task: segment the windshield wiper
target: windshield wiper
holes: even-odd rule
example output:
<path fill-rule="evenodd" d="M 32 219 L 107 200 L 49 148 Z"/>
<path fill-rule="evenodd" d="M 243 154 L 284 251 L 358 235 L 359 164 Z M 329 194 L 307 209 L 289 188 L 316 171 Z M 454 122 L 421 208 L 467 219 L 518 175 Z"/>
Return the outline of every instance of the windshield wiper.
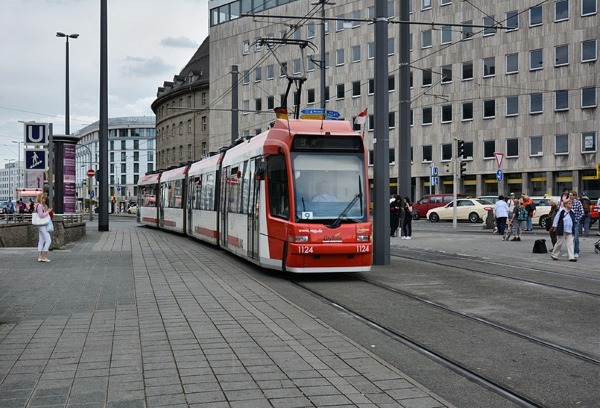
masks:
<path fill-rule="evenodd" d="M 359 192 L 355 195 L 353 199 L 345 208 L 342 212 L 329 226 L 331 228 L 335 228 L 339 227 L 340 224 L 342 219 L 345 218 L 348 212 L 359 199 L 362 198 L 362 190 L 361 179 L 359 175 Z M 362 213 L 362 199 L 361 201 L 361 215 Z"/>

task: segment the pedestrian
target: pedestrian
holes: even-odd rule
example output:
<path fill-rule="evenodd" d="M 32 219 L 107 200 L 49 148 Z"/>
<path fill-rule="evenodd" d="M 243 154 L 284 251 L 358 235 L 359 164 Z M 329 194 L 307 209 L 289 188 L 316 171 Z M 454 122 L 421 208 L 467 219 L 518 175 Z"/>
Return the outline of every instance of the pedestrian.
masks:
<path fill-rule="evenodd" d="M 402 239 L 406 239 L 410 240 L 412 235 L 412 216 L 413 208 L 411 203 L 409 197 L 404 197 L 403 204 L 403 212 L 404 216 L 402 222 L 402 231 L 403 235 Z"/>
<path fill-rule="evenodd" d="M 563 190 L 562 194 L 561 194 L 559 206 L 562 209 L 564 206 L 564 201 L 568 200 L 570 197 L 569 189 L 565 187 Z"/>
<path fill-rule="evenodd" d="M 581 227 L 581 235 L 588 237 L 589 233 L 591 218 L 590 212 L 591 206 L 591 201 L 587 195 L 585 191 L 581 193 L 580 203 L 581 202 L 583 210 L 583 215 L 580 221 Z"/>
<path fill-rule="evenodd" d="M 51 238 L 49 233 L 47 229 L 48 225 L 39 225 L 38 228 L 38 262 L 50 262 L 48 257 L 48 253 L 50 246 L 51 242 Z M 42 193 L 37 196 L 35 206 L 35 210 L 37 214 L 40 218 L 50 217 L 52 209 L 48 207 L 48 198 L 46 194 Z"/>
<path fill-rule="evenodd" d="M 390 237 L 397 237 L 397 231 L 399 227 L 402 210 L 400 196 L 394 195 L 392 200 L 390 203 Z"/>
<path fill-rule="evenodd" d="M 526 223 L 527 216 L 527 212 L 523 205 L 522 199 L 516 200 L 515 198 L 513 211 L 511 219 L 511 231 L 514 236 L 511 241 L 521 241 L 521 233 Z"/>
<path fill-rule="evenodd" d="M 29 200 L 29 204 L 27 210 L 28 213 L 33 213 L 35 205 L 31 197 Z"/>
<path fill-rule="evenodd" d="M 551 253 L 551 258 L 556 261 L 558 261 L 562 246 L 566 242 L 569 261 L 573 262 L 577 261 L 574 250 L 574 237 L 573 230 L 575 222 L 572 210 L 572 200 L 565 200 L 563 203 L 563 208 L 558 211 L 554 218 L 552 227 L 558 238 L 558 240 Z"/>
<path fill-rule="evenodd" d="M 521 198 L 523 199 L 523 205 L 527 211 L 528 214 L 526 222 L 526 227 L 523 229 L 526 231 L 532 231 L 533 229 L 533 224 L 532 220 L 535 213 L 536 208 L 535 203 L 534 203 L 532 198 L 527 195 L 528 194 L 523 193 Z"/>
<path fill-rule="evenodd" d="M 496 220 L 496 224 L 498 233 L 504 241 L 504 236 L 507 222 L 509 214 L 509 208 L 507 204 L 503 195 L 499 195 L 498 200 L 495 206 Z"/>
<path fill-rule="evenodd" d="M 581 227 L 581 220 L 583 217 L 584 212 L 582 204 L 578 196 L 577 192 L 573 190 L 570 193 L 570 199 L 572 207 L 572 211 L 574 219 L 573 233 L 574 249 L 574 257 L 577 258 L 579 257 L 580 249 L 580 245 L 579 238 Z"/>
<path fill-rule="evenodd" d="M 553 221 L 556 214 L 559 209 L 559 205 L 555 200 L 551 198 L 549 202 L 551 208 L 546 219 L 545 225 L 546 229 L 549 233 L 550 237 L 553 247 L 554 247 L 556 243 L 558 238 L 557 239 L 556 232 L 552 228 Z"/>

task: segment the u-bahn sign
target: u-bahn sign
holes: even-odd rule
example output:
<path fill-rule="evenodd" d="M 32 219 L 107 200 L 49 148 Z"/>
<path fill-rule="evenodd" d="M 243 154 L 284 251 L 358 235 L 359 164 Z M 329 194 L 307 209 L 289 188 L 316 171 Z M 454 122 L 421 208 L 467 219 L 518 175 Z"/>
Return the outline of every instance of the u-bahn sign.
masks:
<path fill-rule="evenodd" d="M 48 145 L 49 141 L 49 124 L 45 123 L 28 122 L 24 124 L 24 143 L 27 145 Z"/>

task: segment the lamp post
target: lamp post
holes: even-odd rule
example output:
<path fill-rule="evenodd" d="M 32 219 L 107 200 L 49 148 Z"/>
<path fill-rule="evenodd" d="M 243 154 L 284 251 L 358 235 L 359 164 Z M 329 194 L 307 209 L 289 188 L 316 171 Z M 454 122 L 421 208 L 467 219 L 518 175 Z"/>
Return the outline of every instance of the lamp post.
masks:
<path fill-rule="evenodd" d="M 65 92 L 66 90 L 65 99 L 65 134 L 68 135 L 70 134 L 70 120 L 69 97 L 69 38 L 77 39 L 79 36 L 79 34 L 66 34 L 61 32 L 57 32 L 55 36 L 62 38 L 64 37 L 66 40 L 66 73 Z"/>
<path fill-rule="evenodd" d="M 93 219 L 92 202 L 92 198 L 90 193 L 92 190 L 92 180 L 86 173 L 87 181 L 87 185 L 88 193 L 83 195 L 89 197 L 88 201 L 89 205 L 89 220 L 92 221 Z M 87 149 L 89 156 L 89 165 L 88 169 L 92 169 L 92 154 L 91 150 L 88 146 L 81 144 L 80 146 L 78 143 L 77 147 L 79 147 Z M 84 202 L 85 204 L 85 199 Z"/>

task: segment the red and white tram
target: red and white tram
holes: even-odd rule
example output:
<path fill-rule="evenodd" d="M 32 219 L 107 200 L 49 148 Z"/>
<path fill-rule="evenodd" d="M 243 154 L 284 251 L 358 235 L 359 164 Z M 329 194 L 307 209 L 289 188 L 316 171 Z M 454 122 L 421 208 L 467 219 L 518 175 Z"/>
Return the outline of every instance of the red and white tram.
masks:
<path fill-rule="evenodd" d="M 158 226 L 211 243 L 267 268 L 299 273 L 338 272 L 366 272 L 372 268 L 372 226 L 369 216 L 368 182 L 365 145 L 362 136 L 353 130 L 349 122 L 343 121 L 289 120 L 277 119 L 268 131 L 240 142 L 226 150 L 187 166 L 163 172 L 160 176 L 157 197 L 159 197 Z M 143 215 L 140 222 L 147 225 L 155 225 L 144 221 Z"/>
<path fill-rule="evenodd" d="M 157 199 L 159 192 L 160 173 L 155 173 L 153 174 L 148 174 L 140 178 L 138 182 L 138 193 L 137 214 L 136 212 L 137 221 L 142 224 L 157 227 L 158 225 L 159 219 Z"/>

